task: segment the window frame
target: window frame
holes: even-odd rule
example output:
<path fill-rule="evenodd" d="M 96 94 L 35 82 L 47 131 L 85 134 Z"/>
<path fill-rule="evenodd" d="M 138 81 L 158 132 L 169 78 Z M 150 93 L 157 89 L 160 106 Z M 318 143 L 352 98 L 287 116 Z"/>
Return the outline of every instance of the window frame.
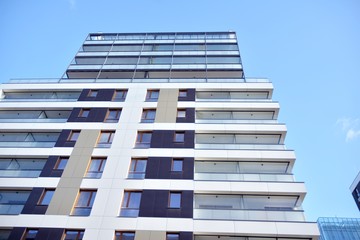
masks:
<path fill-rule="evenodd" d="M 66 240 L 67 234 L 67 232 L 77 232 L 76 237 L 74 240 L 82 240 L 83 238 L 83 236 L 85 232 L 85 230 L 75 229 L 65 229 L 63 235 L 62 240 Z M 81 234 L 82 236 L 80 239 Z"/>
<path fill-rule="evenodd" d="M 177 118 L 186 118 L 186 109 L 177 109 Z"/>
<path fill-rule="evenodd" d="M 95 89 L 90 89 L 90 90 L 87 95 L 87 97 L 94 98 L 96 98 L 99 92 L 99 90 Z"/>
<path fill-rule="evenodd" d="M 120 213 L 120 217 L 136 217 L 138 216 L 141 203 L 142 193 L 141 191 L 129 191 L 125 190 L 123 194 L 123 198 L 122 200 Z M 139 202 L 137 207 L 130 207 L 131 203 L 131 198 L 133 194 L 140 194 Z M 127 210 L 133 211 L 137 211 L 136 214 L 130 212 L 130 214 L 125 214 L 123 213 L 128 212 Z"/>
<path fill-rule="evenodd" d="M 89 216 L 91 212 L 96 196 L 97 192 L 97 190 L 87 189 L 80 189 L 75 200 L 75 202 L 72 210 L 71 213 L 72 216 Z M 87 200 L 85 205 L 77 205 L 79 204 L 79 200 L 81 196 L 82 193 L 90 193 L 89 197 Z M 88 214 L 84 214 L 76 213 L 74 213 L 78 211 L 75 211 L 80 209 L 82 209 L 89 210 Z"/>
<path fill-rule="evenodd" d="M 135 232 L 128 231 L 130 232 L 124 231 L 115 231 L 115 233 L 114 240 L 123 240 L 124 236 L 125 238 L 124 234 L 131 234 L 133 235 L 133 239 L 135 239 Z M 120 235 L 117 235 L 118 234 Z"/>
<path fill-rule="evenodd" d="M 71 130 L 71 131 L 67 139 L 67 141 L 72 142 L 76 142 L 78 139 L 81 132 L 81 130 Z M 76 136 L 76 138 L 73 137 Z"/>
<path fill-rule="evenodd" d="M 86 118 L 88 117 L 90 112 L 90 108 L 82 108 L 79 113 L 78 116 L 80 118 Z"/>
<path fill-rule="evenodd" d="M 56 170 L 61 170 L 63 171 L 66 167 L 67 164 L 69 160 L 69 157 L 63 156 L 62 156 L 58 157 L 58 158 L 53 169 Z M 65 161 L 66 159 L 66 163 L 64 167 L 65 168 L 59 168 L 60 165 L 62 161 Z"/>
<path fill-rule="evenodd" d="M 171 171 L 174 172 L 183 172 L 184 163 L 184 159 L 182 158 L 173 158 L 172 160 Z M 178 165 L 174 163 L 176 162 L 181 162 L 181 170 L 179 170 L 176 168 L 174 168 L 174 166 Z"/>
<path fill-rule="evenodd" d="M 55 189 L 44 189 L 42 194 L 37 204 L 37 205 L 48 206 L 50 203 L 52 199 L 55 192 Z M 52 192 L 51 198 L 49 199 L 49 203 L 45 204 L 43 203 L 45 202 L 43 202 L 48 192 L 49 193 Z"/>
<path fill-rule="evenodd" d="M 158 89 L 148 89 L 147 91 L 145 100 L 148 102 L 154 102 L 158 101 L 159 96 L 160 94 L 160 90 Z M 156 98 L 152 97 L 152 93 L 153 94 L 156 93 L 157 93 L 157 97 Z"/>
<path fill-rule="evenodd" d="M 179 209 L 181 208 L 182 192 L 172 191 L 169 192 L 168 203 L 168 208 L 173 209 Z M 172 198 L 172 196 L 179 196 L 178 203 L 177 205 L 177 203 L 177 199 Z M 175 200 L 176 202 L 174 202 Z M 175 203 L 175 207 L 174 205 Z"/>
<path fill-rule="evenodd" d="M 24 234 L 21 239 L 22 240 L 32 239 L 36 239 L 36 237 L 39 231 L 39 229 L 29 228 L 27 228 Z M 36 233 L 34 237 L 32 238 L 28 238 L 28 233 L 29 235 L 30 231 L 36 231 Z"/>
<path fill-rule="evenodd" d="M 173 141 L 175 143 L 184 143 L 185 141 L 185 131 L 176 131 L 174 132 Z M 179 136 L 182 135 L 181 139 L 178 139 L 178 135 Z"/>
<path fill-rule="evenodd" d="M 125 101 L 125 98 L 126 100 L 128 90 L 126 89 L 116 89 L 114 92 L 112 99 L 112 101 L 116 101 L 120 102 Z M 119 97 L 117 97 L 120 92 L 121 96 Z"/>
<path fill-rule="evenodd" d="M 143 148 L 150 147 L 151 143 L 152 136 L 152 132 L 150 131 L 138 131 L 137 135 L 136 140 L 135 146 L 138 147 Z M 144 135 L 145 134 L 150 134 L 150 140 L 149 142 L 145 142 L 143 141 Z"/>
<path fill-rule="evenodd" d="M 130 162 L 130 164 L 128 174 L 128 178 L 131 179 L 143 179 L 145 178 L 147 163 L 148 159 L 146 158 L 132 158 Z M 137 171 L 136 170 L 138 163 L 138 161 L 145 161 L 145 168 L 143 172 Z M 136 177 L 134 176 L 141 175 L 143 175 L 140 177 Z M 134 177 L 129 177 L 130 175 L 131 173 Z M 133 169 L 132 171 L 132 166 L 134 166 Z M 135 162 L 135 164 L 132 163 Z"/>
<path fill-rule="evenodd" d="M 111 122 L 113 123 L 118 122 L 121 116 L 122 109 L 120 108 L 121 109 L 117 108 L 118 109 L 110 108 L 112 109 L 108 109 L 107 112 L 105 119 L 105 122 Z M 111 112 L 116 112 L 116 114 L 115 118 L 109 118 Z"/>
<path fill-rule="evenodd" d="M 180 234 L 178 233 L 166 233 L 166 240 L 172 240 L 175 238 L 171 238 L 170 235 L 176 235 L 177 236 L 177 240 L 181 239 L 180 238 Z"/>
<path fill-rule="evenodd" d="M 181 98 L 186 98 L 188 95 L 188 90 L 186 89 L 180 89 L 179 92 L 178 97 Z"/>
<path fill-rule="evenodd" d="M 113 141 L 114 135 L 115 135 L 115 131 L 114 131 L 108 130 L 110 131 L 101 131 L 99 135 L 97 140 L 96 147 L 101 148 L 110 148 Z M 108 136 L 106 141 L 100 141 L 102 138 L 102 134 L 106 134 L 107 133 L 110 135 Z"/>
<path fill-rule="evenodd" d="M 101 178 L 104 168 L 105 167 L 107 158 L 105 157 L 91 157 L 88 167 L 86 171 L 85 178 L 87 178 L 96 179 Z M 92 163 L 95 160 L 100 160 L 100 163 L 97 169 L 99 169 L 96 171 L 89 171 L 90 168 Z M 96 176 L 89 176 L 90 174 L 94 174 Z"/>
<path fill-rule="evenodd" d="M 144 123 L 153 123 L 155 121 L 156 115 L 156 109 L 154 108 L 144 108 L 142 112 L 141 118 L 141 122 Z M 148 118 L 148 116 L 150 112 L 154 112 L 154 118 Z"/>

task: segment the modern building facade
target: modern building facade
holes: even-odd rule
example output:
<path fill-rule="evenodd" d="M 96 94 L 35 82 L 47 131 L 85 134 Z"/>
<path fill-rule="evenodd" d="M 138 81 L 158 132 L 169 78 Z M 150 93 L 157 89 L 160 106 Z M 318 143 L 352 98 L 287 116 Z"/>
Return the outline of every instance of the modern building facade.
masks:
<path fill-rule="evenodd" d="M 348 218 L 326 217 L 328 218 L 323 217 L 318 219 L 318 224 L 320 232 L 320 240 L 356 240 L 360 239 L 360 219 L 356 218 Z"/>
<path fill-rule="evenodd" d="M 292 172 L 295 160 L 294 151 L 286 149 L 284 142 L 287 130 L 285 125 L 278 123 L 279 104 L 272 100 L 273 84 L 266 79 L 245 79 L 235 32 L 230 32 L 189 33 L 90 34 L 61 79 L 29 79 L 13 80 L 1 85 L 0 118 L 0 239 L 69 239 L 204 240 L 301 240 L 318 239 L 317 223 L 305 221 L 302 205 L 306 192 L 304 183 L 295 181 Z"/>
<path fill-rule="evenodd" d="M 360 171 L 357 176 L 354 180 L 351 186 L 350 185 L 350 190 L 354 199 L 355 202 L 360 212 Z"/>

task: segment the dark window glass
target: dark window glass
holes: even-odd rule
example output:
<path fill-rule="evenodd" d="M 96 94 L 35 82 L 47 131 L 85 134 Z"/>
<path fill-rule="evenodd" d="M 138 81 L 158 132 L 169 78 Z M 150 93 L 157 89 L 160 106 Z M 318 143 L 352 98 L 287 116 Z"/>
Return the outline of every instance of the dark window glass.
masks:
<path fill-rule="evenodd" d="M 128 90 L 115 90 L 115 91 L 112 101 L 124 101 L 126 99 L 127 91 Z"/>
<path fill-rule="evenodd" d="M 125 191 L 124 194 L 122 205 L 121 209 L 120 216 L 129 217 L 137 217 L 139 212 L 139 208 L 141 199 L 141 192 L 137 192 Z"/>
<path fill-rule="evenodd" d="M 181 143 L 179 142 L 184 142 L 185 133 L 183 132 L 175 132 L 174 137 L 174 142 Z"/>
<path fill-rule="evenodd" d="M 97 147 L 104 148 L 109 148 L 111 146 L 115 132 L 109 132 L 105 131 L 107 132 L 101 132 L 99 138 L 98 137 Z"/>
<path fill-rule="evenodd" d="M 170 192 L 169 197 L 169 208 L 180 208 L 181 206 L 181 193 L 177 192 Z"/>
<path fill-rule="evenodd" d="M 109 109 L 107 114 L 105 122 L 118 122 L 121 114 L 121 109 Z"/>
<path fill-rule="evenodd" d="M 172 165 L 172 169 L 171 170 L 175 172 L 178 172 L 183 171 L 183 159 L 173 159 Z"/>
<path fill-rule="evenodd" d="M 180 238 L 179 239 L 179 234 L 175 233 L 168 233 L 166 236 L 166 240 L 179 240 Z"/>
<path fill-rule="evenodd" d="M 154 122 L 156 113 L 156 110 L 154 109 L 144 109 L 142 115 L 141 122 L 147 123 L 151 123 Z"/>
<path fill-rule="evenodd" d="M 101 178 L 106 161 L 106 158 L 94 158 L 96 157 L 92 158 L 89 166 L 85 177 L 90 178 Z"/>
<path fill-rule="evenodd" d="M 80 113 L 79 113 L 78 117 L 83 117 L 84 118 L 88 117 L 90 110 L 91 109 L 81 109 Z"/>
<path fill-rule="evenodd" d="M 68 138 L 68 141 L 76 141 L 78 138 L 80 134 L 80 131 L 71 131 L 71 132 Z"/>
<path fill-rule="evenodd" d="M 94 200 L 96 195 L 96 191 L 94 190 L 80 190 L 74 207 L 72 213 L 72 215 L 81 216 L 89 216 L 91 211 Z"/>
<path fill-rule="evenodd" d="M 21 239 L 24 240 L 31 240 L 35 239 L 38 232 L 38 230 L 36 229 L 27 229 L 25 234 L 23 238 Z"/>
<path fill-rule="evenodd" d="M 147 93 L 146 97 L 146 101 L 157 101 L 159 96 L 159 90 L 148 90 Z"/>
<path fill-rule="evenodd" d="M 55 191 L 54 189 L 46 189 L 43 193 L 41 198 L 39 202 L 39 205 L 49 205 L 50 202 L 52 198 Z"/>
<path fill-rule="evenodd" d="M 69 159 L 69 157 L 60 157 L 57 161 L 57 162 L 54 169 L 59 170 L 64 170 Z"/>
<path fill-rule="evenodd" d="M 187 97 L 187 90 L 179 90 L 179 97 Z"/>
<path fill-rule="evenodd" d="M 87 96 L 90 97 L 96 97 L 98 93 L 98 90 L 90 90 Z"/>
<path fill-rule="evenodd" d="M 177 112 L 177 118 L 185 118 L 186 116 L 186 110 L 184 109 L 178 109 Z"/>
<path fill-rule="evenodd" d="M 152 134 L 151 132 L 138 132 L 136 143 L 136 147 L 150 147 L 151 140 Z"/>
<path fill-rule="evenodd" d="M 115 240 L 134 240 L 135 238 L 135 233 L 133 232 L 116 232 L 115 235 Z"/>
<path fill-rule="evenodd" d="M 64 235 L 63 240 L 81 240 L 83 239 L 84 231 L 82 230 L 65 230 L 65 231 Z"/>
<path fill-rule="evenodd" d="M 131 162 L 129 171 L 128 178 L 139 179 L 144 179 L 145 175 L 146 167 L 147 163 L 147 159 L 132 159 Z"/>

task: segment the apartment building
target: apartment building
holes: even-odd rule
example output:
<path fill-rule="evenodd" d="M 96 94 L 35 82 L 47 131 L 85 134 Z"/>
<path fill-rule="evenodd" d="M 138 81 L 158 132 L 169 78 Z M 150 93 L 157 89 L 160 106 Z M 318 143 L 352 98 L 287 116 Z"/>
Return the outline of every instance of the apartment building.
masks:
<path fill-rule="evenodd" d="M 354 200 L 360 212 L 360 171 L 358 174 L 351 185 L 350 188 L 351 193 Z"/>
<path fill-rule="evenodd" d="M 16 79 L 1 85 L 0 118 L 0 239 L 49 239 L 186 240 L 316 240 L 319 235 L 316 222 L 305 221 L 302 203 L 306 194 L 304 183 L 295 180 L 292 171 L 295 160 L 294 151 L 287 149 L 284 143 L 287 130 L 285 125 L 278 122 L 279 104 L 272 100 L 273 84 L 267 79 L 245 78 L 235 32 L 166 33 L 90 33 L 60 79 Z"/>

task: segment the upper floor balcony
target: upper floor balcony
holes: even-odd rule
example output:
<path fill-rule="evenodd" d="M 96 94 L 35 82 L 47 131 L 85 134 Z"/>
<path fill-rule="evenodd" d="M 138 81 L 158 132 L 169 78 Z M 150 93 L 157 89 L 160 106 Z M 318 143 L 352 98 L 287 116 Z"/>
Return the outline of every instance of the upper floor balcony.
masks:
<path fill-rule="evenodd" d="M 47 160 L 46 158 L 0 158 L 0 177 L 9 178 L 34 178 L 39 176 Z"/>
<path fill-rule="evenodd" d="M 25 101 L 32 102 L 36 101 L 40 102 L 51 101 L 77 101 L 80 95 L 81 91 L 4 91 L 2 97 L 0 101 Z"/>
<path fill-rule="evenodd" d="M 66 122 L 71 113 L 71 110 L 0 110 L 0 122 L 7 122 L 12 123 L 21 122 L 19 123 L 28 122 L 50 122 L 48 123 Z"/>
<path fill-rule="evenodd" d="M 264 124 L 277 124 L 276 116 L 277 118 L 277 112 L 273 111 L 249 111 L 241 110 L 243 111 L 237 110 L 223 110 L 197 110 L 196 113 L 195 123 L 208 123 L 212 124 L 217 123 L 221 124 L 232 123 L 247 124 L 245 123 L 257 124 L 255 123 Z"/>
<path fill-rule="evenodd" d="M 60 134 L 59 132 L 0 132 L 0 147 L 11 148 L 27 147 L 32 148 L 49 148 L 54 147 L 55 144 Z"/>

